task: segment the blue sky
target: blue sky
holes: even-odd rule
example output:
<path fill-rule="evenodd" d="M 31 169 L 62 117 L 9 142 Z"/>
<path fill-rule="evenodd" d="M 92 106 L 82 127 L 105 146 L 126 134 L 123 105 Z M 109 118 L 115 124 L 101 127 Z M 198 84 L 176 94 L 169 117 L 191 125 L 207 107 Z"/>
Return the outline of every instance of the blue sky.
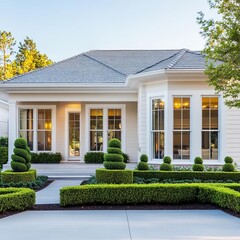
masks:
<path fill-rule="evenodd" d="M 201 50 L 204 45 L 204 41 L 199 33 L 200 29 L 196 22 L 197 12 L 202 11 L 209 17 L 213 15 L 208 6 L 207 0 L 33 0 L 0 0 L 1 11 L 0 30 L 11 31 L 18 42 L 23 40 L 27 35 L 37 43 L 38 48 L 42 53 L 46 53 L 53 61 L 58 61 L 89 50 L 98 49 L 173 49 L 186 48 L 194 50 Z"/>

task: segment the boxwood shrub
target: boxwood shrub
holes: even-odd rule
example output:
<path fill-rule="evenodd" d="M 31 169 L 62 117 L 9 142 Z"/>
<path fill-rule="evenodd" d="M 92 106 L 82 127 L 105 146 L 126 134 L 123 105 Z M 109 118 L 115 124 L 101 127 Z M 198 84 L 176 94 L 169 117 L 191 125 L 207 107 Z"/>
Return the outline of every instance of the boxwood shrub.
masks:
<path fill-rule="evenodd" d="M 60 163 L 60 162 L 62 159 L 61 153 L 57 152 L 58 153 L 45 153 L 41 152 L 43 153 L 31 153 L 31 163 L 39 163 L 39 164 L 41 163 L 48 164 L 46 163 L 51 164 L 56 164 Z"/>
<path fill-rule="evenodd" d="M 159 180 L 160 181 L 168 179 L 183 180 L 192 180 L 196 179 L 205 180 L 223 180 L 221 181 L 231 180 L 235 182 L 240 182 L 240 172 L 204 172 L 184 171 L 142 171 L 134 170 L 133 172 L 133 176 L 136 177 L 144 178 L 145 179 L 158 178 Z"/>
<path fill-rule="evenodd" d="M 32 207 L 35 203 L 35 191 L 31 189 L 25 188 L 0 188 L 0 212 L 9 211 L 21 211 Z"/>
<path fill-rule="evenodd" d="M 7 170 L 1 173 L 1 179 L 3 184 L 7 183 L 11 183 L 11 182 L 15 183 L 22 182 L 30 182 L 35 181 L 36 177 L 36 171 L 35 169 L 31 169 L 26 172 L 14 172 L 11 170 Z"/>
<path fill-rule="evenodd" d="M 1 147 L 0 145 L 0 165 L 6 164 L 8 161 L 8 147 Z"/>
<path fill-rule="evenodd" d="M 104 159 L 104 153 L 102 152 L 87 152 L 84 156 L 84 162 L 88 164 L 89 163 L 103 163 Z"/>
<path fill-rule="evenodd" d="M 97 183 L 118 184 L 123 183 L 127 184 L 128 183 L 133 183 L 133 171 L 131 170 L 122 170 L 116 169 L 112 170 L 108 169 L 96 169 L 96 179 Z"/>

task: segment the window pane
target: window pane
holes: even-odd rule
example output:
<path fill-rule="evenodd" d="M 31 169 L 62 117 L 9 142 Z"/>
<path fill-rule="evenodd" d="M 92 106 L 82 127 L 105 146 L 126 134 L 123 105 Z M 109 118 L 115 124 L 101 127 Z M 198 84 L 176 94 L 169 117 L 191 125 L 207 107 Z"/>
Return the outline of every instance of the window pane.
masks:
<path fill-rule="evenodd" d="M 102 151 L 103 149 L 103 132 L 101 131 L 90 131 L 90 151 Z"/>
<path fill-rule="evenodd" d="M 210 121 L 209 123 L 210 116 L 209 115 L 210 111 L 207 109 L 208 110 L 205 109 L 203 110 L 202 111 L 202 129 L 210 129 L 210 125 L 209 127 Z"/>
<path fill-rule="evenodd" d="M 80 114 L 78 113 L 69 113 L 69 156 L 71 157 L 80 156 Z"/>
<path fill-rule="evenodd" d="M 182 153 L 182 159 L 190 159 L 190 132 L 182 132 L 182 150 L 181 155 Z"/>
<path fill-rule="evenodd" d="M 45 131 L 45 151 L 51 151 L 51 141 L 52 143 L 51 136 L 51 132 L 49 131 Z"/>
<path fill-rule="evenodd" d="M 173 150 L 173 155 L 174 159 L 190 159 L 190 132 L 178 131 L 174 131 L 173 134 L 173 145 L 174 143 Z"/>
<path fill-rule="evenodd" d="M 25 130 L 30 129 L 28 130 L 33 129 L 33 109 L 20 109 L 19 116 L 20 114 L 20 129 L 27 129 Z"/>
<path fill-rule="evenodd" d="M 210 159 L 210 145 L 209 136 L 209 132 L 204 132 L 203 130 L 202 135 L 202 158 L 205 159 Z"/>
<path fill-rule="evenodd" d="M 38 131 L 38 149 L 36 150 L 40 151 L 44 151 L 45 150 L 44 147 L 45 143 L 44 145 L 45 138 L 44 134 L 45 135 L 43 131 Z"/>
<path fill-rule="evenodd" d="M 33 131 L 20 131 L 19 133 L 19 137 L 22 138 L 24 138 L 26 140 L 31 151 L 33 151 Z"/>
<path fill-rule="evenodd" d="M 164 156 L 164 132 L 153 132 L 152 134 L 153 150 L 153 158 L 158 159 L 162 159 Z"/>
<path fill-rule="evenodd" d="M 108 131 L 108 141 L 113 138 L 117 138 L 118 139 L 121 141 L 121 131 Z"/>
<path fill-rule="evenodd" d="M 181 132 L 179 131 L 174 131 L 173 134 L 173 158 L 176 159 L 181 159 Z"/>
<path fill-rule="evenodd" d="M 218 128 L 218 110 L 216 109 L 212 110 L 211 111 L 211 129 L 213 129 L 217 130 Z"/>
<path fill-rule="evenodd" d="M 181 110 L 175 110 L 174 108 L 174 129 L 181 129 Z"/>
<path fill-rule="evenodd" d="M 218 159 L 218 132 L 211 132 L 211 159 L 215 159 L 214 160 Z"/>
<path fill-rule="evenodd" d="M 190 110 L 183 110 L 183 118 L 182 125 L 182 129 L 190 129 Z"/>

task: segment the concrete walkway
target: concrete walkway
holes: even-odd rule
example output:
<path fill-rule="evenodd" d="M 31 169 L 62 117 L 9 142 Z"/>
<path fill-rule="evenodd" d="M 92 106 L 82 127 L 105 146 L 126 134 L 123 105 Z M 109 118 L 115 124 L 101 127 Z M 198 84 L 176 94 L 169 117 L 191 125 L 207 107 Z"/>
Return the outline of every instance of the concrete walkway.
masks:
<path fill-rule="evenodd" d="M 79 184 L 83 181 L 79 180 L 55 180 L 54 182 L 49 185 L 45 188 L 37 192 L 36 193 L 36 204 L 59 204 L 60 202 L 60 190 L 62 187 L 69 186 L 74 186 L 81 185 Z"/>
<path fill-rule="evenodd" d="M 74 240 L 157 240 L 161 239 L 168 240 L 226 240 L 240 240 L 240 219 L 231 216 L 219 210 L 156 210 L 152 211 L 148 210 L 139 211 L 133 210 L 109 211 L 110 210 L 84 211 L 67 211 L 29 211 L 17 214 L 0 220 L 0 229 L 1 235 L 4 239 L 32 240 L 34 235 L 34 240 L 65 240 L 69 239 Z"/>

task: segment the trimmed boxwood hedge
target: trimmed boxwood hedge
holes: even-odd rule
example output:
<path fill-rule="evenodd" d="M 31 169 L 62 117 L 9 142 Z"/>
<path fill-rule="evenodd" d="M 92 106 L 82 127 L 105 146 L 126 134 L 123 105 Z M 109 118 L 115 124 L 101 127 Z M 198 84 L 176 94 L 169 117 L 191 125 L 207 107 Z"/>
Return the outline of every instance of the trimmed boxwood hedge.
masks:
<path fill-rule="evenodd" d="M 184 171 L 155 171 L 157 170 L 151 171 L 142 171 L 134 170 L 133 172 L 133 176 L 142 178 L 146 179 L 150 179 L 155 178 L 159 179 L 160 181 L 168 179 L 183 180 L 192 180 L 196 179 L 205 180 L 221 180 L 225 181 L 227 180 L 231 180 L 235 182 L 240 182 L 240 172 L 204 172 Z"/>
<path fill-rule="evenodd" d="M 97 183 L 117 184 L 121 183 L 125 183 L 125 184 L 129 183 L 133 183 L 133 172 L 130 170 L 122 170 L 116 169 L 112 170 L 108 169 L 96 169 L 96 179 Z"/>
<path fill-rule="evenodd" d="M 0 212 L 9 211 L 21 211 L 32 207 L 35 203 L 35 191 L 31 189 L 25 188 L 0 188 Z"/>
<path fill-rule="evenodd" d="M 40 163 L 49 164 L 56 164 L 60 163 L 60 162 L 62 159 L 61 153 L 57 152 L 58 153 L 45 153 L 41 152 L 43 153 L 31 153 L 31 163 L 37 163 L 42 164 Z"/>
<path fill-rule="evenodd" d="M 93 163 L 103 163 L 104 159 L 104 153 L 102 152 L 87 152 L 84 156 L 84 162 L 88 164 Z"/>
<path fill-rule="evenodd" d="M 240 189 L 240 184 L 188 184 L 124 184 L 114 185 L 108 184 L 92 185 L 88 185 L 69 187 L 65 187 L 60 190 L 60 206 L 71 206 L 93 204 L 143 204 L 149 203 L 172 204 L 177 204 L 189 202 L 199 202 L 212 203 L 224 208 L 230 209 L 236 212 L 240 212 L 240 191 L 236 191 Z"/>
<path fill-rule="evenodd" d="M 69 206 L 87 204 L 128 204 L 151 203 L 164 203 L 168 204 L 173 203 L 175 204 L 195 201 L 197 197 L 197 192 L 198 190 L 196 185 L 184 184 L 142 184 L 121 184 L 117 185 L 105 184 L 98 185 L 87 185 L 71 187 L 65 187 L 60 190 L 60 206 Z"/>
<path fill-rule="evenodd" d="M 14 182 L 12 183 L 23 182 L 30 182 L 35 181 L 36 177 L 36 171 L 35 169 L 31 169 L 26 172 L 14 172 L 11 170 L 7 170 L 1 173 L 1 179 L 3 184 L 5 183 L 9 183 Z"/>

